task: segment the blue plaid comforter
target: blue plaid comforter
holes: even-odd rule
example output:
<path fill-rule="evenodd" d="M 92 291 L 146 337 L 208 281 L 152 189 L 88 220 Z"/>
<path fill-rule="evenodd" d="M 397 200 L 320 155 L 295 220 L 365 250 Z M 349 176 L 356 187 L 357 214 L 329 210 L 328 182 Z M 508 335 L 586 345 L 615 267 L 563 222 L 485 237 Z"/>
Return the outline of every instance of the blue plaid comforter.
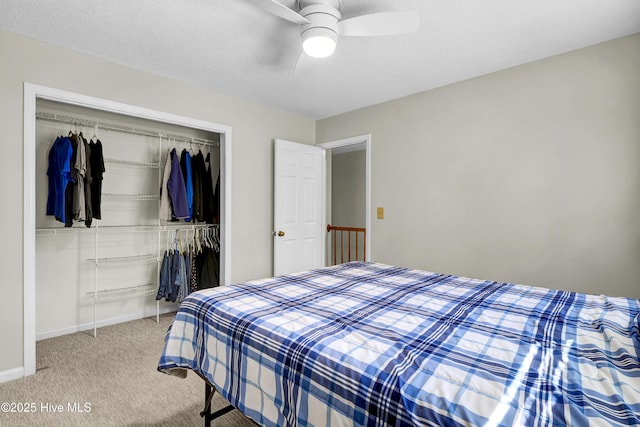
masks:
<path fill-rule="evenodd" d="M 158 366 L 161 371 L 179 374 L 191 369 L 207 379 L 231 403 L 256 422 L 268 426 L 478 426 L 640 425 L 640 301 L 471 279 L 373 263 L 356 262 L 321 269 L 196 292 L 183 301 L 166 336 L 165 347 Z"/>

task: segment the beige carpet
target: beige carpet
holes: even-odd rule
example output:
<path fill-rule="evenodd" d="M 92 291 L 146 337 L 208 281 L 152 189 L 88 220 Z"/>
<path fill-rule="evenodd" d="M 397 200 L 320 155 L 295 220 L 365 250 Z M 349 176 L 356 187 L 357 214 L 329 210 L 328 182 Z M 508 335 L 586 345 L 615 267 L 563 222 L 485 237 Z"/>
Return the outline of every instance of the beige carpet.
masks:
<path fill-rule="evenodd" d="M 160 324 L 153 318 L 138 320 L 98 329 L 96 338 L 89 332 L 82 332 L 37 342 L 37 372 L 33 376 L 0 384 L 0 402 L 16 402 L 15 409 L 27 408 L 36 412 L 24 413 L 12 413 L 0 412 L 0 426 L 200 426 L 204 424 L 199 414 L 204 404 L 204 381 L 192 373 L 182 379 L 158 372 L 156 368 L 163 346 L 165 333 L 174 315 L 168 314 L 160 317 Z M 212 422 L 213 427 L 253 427 L 256 425 L 235 410 Z M 213 404 L 214 410 L 227 405 L 217 393 Z"/>

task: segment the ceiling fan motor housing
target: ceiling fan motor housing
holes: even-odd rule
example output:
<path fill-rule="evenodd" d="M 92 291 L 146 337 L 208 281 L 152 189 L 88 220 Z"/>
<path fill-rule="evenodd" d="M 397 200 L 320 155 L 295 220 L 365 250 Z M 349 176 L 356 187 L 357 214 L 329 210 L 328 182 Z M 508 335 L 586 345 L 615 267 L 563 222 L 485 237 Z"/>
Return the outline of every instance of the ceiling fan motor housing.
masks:
<path fill-rule="evenodd" d="M 301 10 L 308 6 L 313 5 L 319 5 L 317 4 L 329 6 L 335 9 L 339 10 L 341 9 L 342 1 L 340 0 L 298 0 L 297 2 L 298 10 Z"/>
<path fill-rule="evenodd" d="M 336 0 L 330 1 L 311 2 L 302 0 L 299 3 L 302 8 L 299 14 L 305 18 L 310 22 L 301 26 L 301 36 L 305 50 L 310 56 L 323 57 L 330 55 L 333 51 L 337 42 L 338 34 L 338 23 L 341 18 L 341 14 L 339 10 L 340 2 Z M 329 45 L 328 47 L 320 48 L 319 53 L 315 54 L 310 52 L 314 49 L 309 49 L 308 44 L 318 43 L 320 40 L 323 45 Z M 330 40 L 333 42 L 326 42 Z"/>
<path fill-rule="evenodd" d="M 309 24 L 302 25 L 300 32 L 303 40 L 307 37 L 318 36 L 323 35 L 331 38 L 335 40 L 338 36 L 338 22 L 342 16 L 339 10 L 334 7 L 331 4 L 317 3 L 306 6 L 300 10 L 300 14 L 309 20 Z M 330 31 L 334 35 L 329 35 Z"/>

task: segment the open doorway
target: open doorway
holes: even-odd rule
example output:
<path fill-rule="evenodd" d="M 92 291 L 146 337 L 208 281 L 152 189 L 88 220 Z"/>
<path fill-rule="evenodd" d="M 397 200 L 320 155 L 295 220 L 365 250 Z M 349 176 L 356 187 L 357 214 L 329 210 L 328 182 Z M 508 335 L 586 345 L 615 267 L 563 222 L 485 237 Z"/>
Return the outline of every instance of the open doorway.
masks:
<path fill-rule="evenodd" d="M 370 180 L 371 174 L 371 135 L 363 135 L 350 138 L 318 144 L 318 146 L 329 151 L 327 158 L 327 198 L 326 214 L 327 220 L 326 265 L 358 260 L 371 260 L 371 254 L 371 214 Z"/>

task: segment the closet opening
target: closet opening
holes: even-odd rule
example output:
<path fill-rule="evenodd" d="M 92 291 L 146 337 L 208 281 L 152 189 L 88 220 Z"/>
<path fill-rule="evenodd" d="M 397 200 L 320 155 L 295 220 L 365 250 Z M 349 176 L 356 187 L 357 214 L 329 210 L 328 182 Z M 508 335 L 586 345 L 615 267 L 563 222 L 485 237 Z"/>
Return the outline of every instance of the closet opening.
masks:
<path fill-rule="evenodd" d="M 226 126 L 25 83 L 24 182 L 24 376 L 35 373 L 35 341 L 80 331 L 96 332 L 98 327 L 175 311 L 181 298 L 195 289 L 227 284 L 230 279 L 230 181 L 231 129 Z M 69 192 L 61 197 L 51 185 L 51 176 L 60 165 L 54 158 L 57 151 L 67 150 L 66 141 L 73 134 L 72 141 L 80 141 L 73 152 L 78 175 L 83 171 L 84 193 L 76 190 L 75 205 Z M 178 254 L 183 268 L 193 259 L 194 275 L 178 296 L 160 286 L 167 254 Z M 183 178 L 183 188 L 192 187 L 179 198 L 166 192 L 168 178 Z M 198 271 L 206 263 L 207 276 L 196 274 L 196 253 L 210 252 L 198 258 Z M 171 167 L 181 173 L 164 176 Z M 64 202 L 65 209 L 59 209 L 55 202 Z M 96 170 L 104 170 L 99 180 Z M 100 162 L 94 156 L 101 151 Z M 188 194 L 189 203 L 181 201 Z"/>

